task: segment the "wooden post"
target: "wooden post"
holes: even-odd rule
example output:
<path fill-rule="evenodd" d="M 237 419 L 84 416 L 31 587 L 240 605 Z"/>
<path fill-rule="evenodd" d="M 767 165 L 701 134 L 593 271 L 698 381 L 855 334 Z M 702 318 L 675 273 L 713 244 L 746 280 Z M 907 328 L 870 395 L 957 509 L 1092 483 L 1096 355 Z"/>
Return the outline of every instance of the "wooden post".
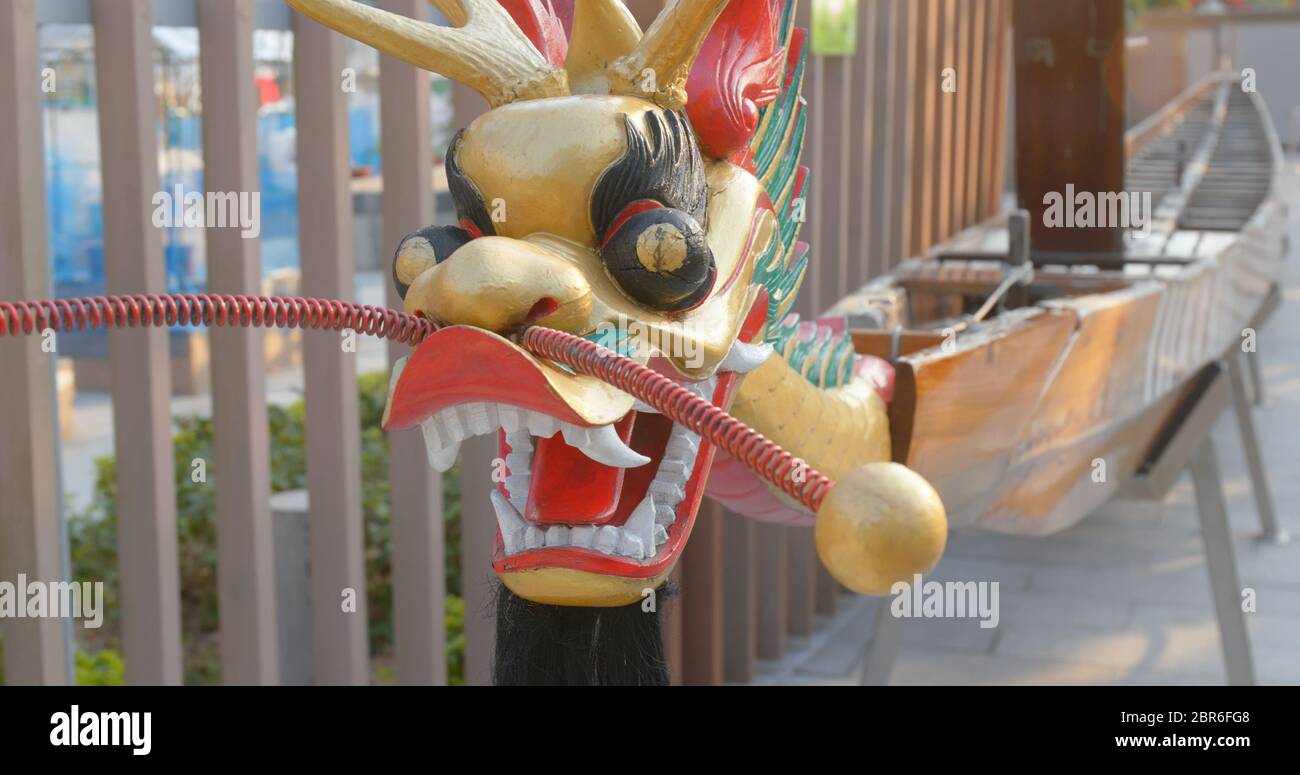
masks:
<path fill-rule="evenodd" d="M 682 567 L 682 646 L 683 656 L 682 683 L 689 685 L 714 685 L 723 682 L 724 618 L 722 614 L 725 598 L 723 538 L 723 510 L 716 503 L 707 500 L 699 509 L 693 531 L 680 562 Z"/>
<path fill-rule="evenodd" d="M 971 39 L 971 19 L 973 0 L 956 0 L 952 52 L 946 66 L 953 67 L 955 91 L 949 96 L 953 109 L 953 130 L 951 156 L 952 164 L 950 197 L 951 216 L 950 231 L 955 233 L 968 226 L 965 209 L 965 198 L 971 142 L 969 121 L 972 93 L 975 88 L 974 75 L 969 66 L 969 55 Z"/>
<path fill-rule="evenodd" d="M 390 495 L 393 537 L 393 619 L 397 680 L 403 684 L 445 684 L 447 680 L 445 613 L 445 572 L 442 490 L 442 476 L 429 466 L 422 433 L 410 432 L 388 434 Z M 432 182 L 431 118 L 429 108 L 431 89 L 429 73 L 392 57 L 380 55 L 380 99 L 383 160 L 383 256 L 393 252 L 404 236 L 436 221 Z M 429 5 L 425 0 L 381 0 L 379 7 L 417 19 L 424 19 Z M 389 365 L 412 352 L 409 346 L 389 342 Z M 392 282 L 386 282 L 388 307 L 401 309 L 403 303 Z"/>
<path fill-rule="evenodd" d="M 876 37 L 876 11 L 883 0 L 862 0 L 857 6 L 855 54 L 848 60 L 853 86 L 849 93 L 847 123 L 852 139 L 839 163 L 848 170 L 847 256 L 848 264 L 845 280 L 831 303 L 860 285 L 869 272 L 868 266 L 872 252 L 873 236 L 880 226 L 874 212 L 878 201 L 874 193 L 874 184 L 879 175 L 876 156 L 879 140 L 876 130 L 880 119 L 875 110 L 875 100 L 881 88 L 880 79 L 876 66 L 879 53 Z"/>
<path fill-rule="evenodd" d="M 772 601 L 759 601 L 756 595 L 756 587 L 758 568 L 756 564 L 755 537 L 757 525 L 748 517 L 727 512 L 723 514 L 724 528 L 724 556 L 726 593 L 723 614 L 725 619 L 724 636 L 725 645 L 724 678 L 730 682 L 746 683 L 753 680 L 757 647 L 757 608 L 764 603 L 770 605 Z"/>
<path fill-rule="evenodd" d="M 310 508 L 310 535 L 315 679 L 318 684 L 365 684 L 369 681 L 368 633 L 361 498 L 359 414 L 355 347 L 346 350 L 348 331 L 341 336 L 310 334 L 303 337 L 306 396 L 306 461 Z M 342 89 L 342 72 L 346 62 L 344 37 L 295 12 L 294 78 L 296 91 L 300 252 L 303 294 L 308 297 L 349 299 L 353 297 L 352 204 L 346 96 Z M 355 609 L 344 609 L 344 600 L 355 601 Z"/>
<path fill-rule="evenodd" d="M 1035 253 L 1122 252 L 1124 228 L 1116 226 L 1109 228 L 1065 226 L 1045 228 L 1045 195 L 1067 196 L 1067 184 L 1080 194 L 1124 191 L 1124 116 L 1125 104 L 1124 59 L 1124 0 L 1061 0 L 1049 4 L 1027 0 L 1015 0 L 1014 16 L 1017 151 L 1016 170 L 1019 206 L 1031 212 L 1031 251 Z M 1063 202 L 1066 213 L 1073 209 L 1073 202 Z"/>
<path fill-rule="evenodd" d="M 270 682 L 278 670 L 272 516 L 270 506 L 270 445 L 266 404 L 264 336 L 259 329 L 214 327 L 210 331 L 214 442 L 215 507 L 217 520 L 219 609 L 223 652 L 253 667 L 248 680 Z M 198 7 L 203 108 L 204 183 L 207 191 L 245 195 L 259 190 L 252 41 L 254 24 L 252 0 L 200 0 Z M 206 228 L 209 292 L 231 294 L 258 294 L 261 280 L 260 241 L 243 237 L 237 225 L 220 228 Z M 277 661 L 273 670 L 266 661 Z"/>
<path fill-rule="evenodd" d="M 937 49 L 940 0 L 918 0 L 916 8 L 916 35 L 912 37 L 913 99 L 915 118 L 913 126 L 913 143 L 915 151 L 912 157 L 911 228 L 909 252 L 915 254 L 922 252 L 934 242 L 937 226 L 934 191 L 936 174 L 937 112 L 940 64 L 934 53 Z"/>
<path fill-rule="evenodd" d="M 767 523 L 761 523 L 756 526 L 756 555 L 758 590 L 758 655 L 765 659 L 780 659 L 785 651 L 787 630 L 788 582 L 788 552 L 785 526 Z"/>
<path fill-rule="evenodd" d="M 470 685 L 489 685 L 492 681 L 495 641 L 495 619 L 490 615 L 495 599 L 495 582 L 490 563 L 495 542 L 496 516 L 490 501 L 490 490 L 497 485 L 491 479 L 492 461 L 498 454 L 496 435 L 467 439 L 462 443 L 460 464 L 461 484 L 461 550 L 465 645 L 465 682 Z M 455 84 L 453 88 L 453 105 L 454 125 L 462 128 L 488 109 L 484 98 L 465 85 Z"/>
<path fill-rule="evenodd" d="M 65 579 L 54 437 L 59 432 L 54 418 L 50 359 L 56 356 L 43 351 L 41 336 L 0 337 L 0 359 L 5 375 L 0 381 L 0 517 L 0 578 L 14 583 L 20 573 L 32 580 L 51 582 Z M 44 159 L 41 131 L 35 0 L 17 0 L 0 5 L 0 104 L 6 107 L 0 114 L 0 257 L 0 300 L 36 299 L 49 297 L 46 245 Z M 5 620 L 3 673 L 7 684 L 66 684 L 70 680 L 63 621 L 50 618 Z"/>
<path fill-rule="evenodd" d="M 933 86 L 937 94 L 939 122 L 936 150 L 939 158 L 935 194 L 936 198 L 935 205 L 937 215 L 935 241 L 946 239 L 957 229 L 952 206 L 954 158 L 957 139 L 955 133 L 957 106 L 956 93 L 944 88 L 946 80 L 961 76 L 956 70 L 956 35 L 957 29 L 956 0 L 939 0 L 939 48 L 934 50 L 940 62 Z"/>
<path fill-rule="evenodd" d="M 817 556 L 811 527 L 786 527 L 788 559 L 787 613 L 787 629 L 792 636 L 809 636 L 815 628 L 815 596 L 816 574 L 821 561 Z"/>
<path fill-rule="evenodd" d="M 175 482 L 170 407 L 168 332 L 162 328 L 112 331 L 108 332 L 114 423 L 122 642 L 129 683 L 178 684 L 181 680 L 181 662 Z M 95 31 L 106 281 L 108 294 L 162 293 L 166 291 L 161 235 L 152 225 L 153 198 L 159 190 L 156 135 L 157 111 L 153 74 L 152 2 L 148 0 L 94 0 L 92 7 Z M 275 649 L 266 656 L 271 670 L 275 670 Z"/>

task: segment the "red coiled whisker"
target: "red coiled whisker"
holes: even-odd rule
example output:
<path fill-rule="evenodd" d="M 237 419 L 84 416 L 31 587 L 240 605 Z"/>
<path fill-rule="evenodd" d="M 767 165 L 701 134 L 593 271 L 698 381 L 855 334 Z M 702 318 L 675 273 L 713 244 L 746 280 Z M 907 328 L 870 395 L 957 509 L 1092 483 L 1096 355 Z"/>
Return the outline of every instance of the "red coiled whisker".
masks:
<path fill-rule="evenodd" d="M 0 336 L 39 333 L 47 329 L 59 331 L 187 325 L 263 327 L 338 330 L 350 329 L 368 335 L 416 346 L 436 328 L 430 321 L 390 309 L 344 301 L 296 297 L 272 297 L 220 294 L 150 294 L 100 296 L 38 301 L 0 302 Z"/>
<path fill-rule="evenodd" d="M 589 340 L 558 330 L 533 326 L 526 330 L 522 338 L 523 346 L 536 355 L 559 362 L 583 374 L 592 376 L 640 399 L 674 421 L 709 439 L 748 467 L 814 512 L 818 511 L 825 495 L 834 485 L 833 481 L 736 418 L 668 378 L 628 358 Z"/>

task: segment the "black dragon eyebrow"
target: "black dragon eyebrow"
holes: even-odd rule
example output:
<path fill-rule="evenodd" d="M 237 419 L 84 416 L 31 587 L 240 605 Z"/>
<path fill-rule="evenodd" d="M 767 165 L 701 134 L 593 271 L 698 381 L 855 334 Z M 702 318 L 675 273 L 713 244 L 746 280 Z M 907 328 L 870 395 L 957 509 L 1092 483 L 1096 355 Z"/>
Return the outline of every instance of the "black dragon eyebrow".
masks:
<path fill-rule="evenodd" d="M 695 134 L 686 116 L 682 112 L 656 110 L 645 113 L 645 134 L 628 115 L 623 116 L 627 140 L 627 152 L 603 172 L 592 194 L 591 208 L 592 224 L 600 237 L 628 203 L 642 199 L 651 199 L 689 214 L 703 226 L 707 207 L 707 188 L 702 160 Z"/>

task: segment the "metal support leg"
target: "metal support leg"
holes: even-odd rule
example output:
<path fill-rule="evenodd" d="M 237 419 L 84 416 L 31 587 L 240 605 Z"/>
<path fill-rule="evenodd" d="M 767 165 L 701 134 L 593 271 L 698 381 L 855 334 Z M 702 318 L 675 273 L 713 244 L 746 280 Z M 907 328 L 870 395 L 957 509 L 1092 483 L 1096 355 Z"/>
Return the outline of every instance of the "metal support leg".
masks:
<path fill-rule="evenodd" d="M 1245 381 L 1241 364 L 1242 353 L 1233 353 L 1226 358 L 1232 391 L 1232 402 L 1246 457 L 1254 497 L 1262 528 L 1261 540 L 1277 543 L 1285 543 L 1288 539 L 1287 533 L 1278 526 L 1257 436 L 1245 388 Z"/>
<path fill-rule="evenodd" d="M 1264 383 L 1262 377 L 1259 354 L 1257 350 L 1245 359 L 1248 365 L 1247 373 L 1249 377 L 1251 385 L 1250 395 L 1252 404 L 1256 407 L 1262 406 L 1264 402 Z M 1242 357 L 1246 356 L 1243 352 Z"/>
<path fill-rule="evenodd" d="M 860 684 L 866 686 L 883 686 L 888 684 L 896 658 L 902 642 L 904 618 L 893 616 L 890 610 L 891 598 L 885 597 L 880 599 L 875 616 L 872 638 L 867 644 Z"/>
<path fill-rule="evenodd" d="M 1212 440 L 1207 437 L 1190 462 L 1202 535 L 1205 546 L 1207 566 L 1229 685 L 1253 685 L 1255 681 L 1253 661 L 1241 601 L 1241 588 L 1237 572 L 1217 459 Z"/>

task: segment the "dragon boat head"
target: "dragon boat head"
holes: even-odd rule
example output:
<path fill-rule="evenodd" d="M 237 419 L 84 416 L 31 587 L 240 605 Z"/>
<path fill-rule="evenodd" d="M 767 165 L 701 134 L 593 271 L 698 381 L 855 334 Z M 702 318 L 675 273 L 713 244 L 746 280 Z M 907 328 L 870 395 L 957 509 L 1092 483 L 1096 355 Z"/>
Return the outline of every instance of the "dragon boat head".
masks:
<path fill-rule="evenodd" d="M 405 238 L 396 251 L 392 273 L 407 312 L 434 320 L 440 327 L 394 369 L 384 421 L 387 430 L 422 428 L 432 467 L 444 472 L 454 464 L 463 439 L 493 434 L 500 449 L 491 496 L 498 522 L 493 568 L 514 594 L 553 605 L 616 606 L 636 601 L 670 574 L 691 532 L 715 452 L 710 443 L 614 387 L 535 356 L 517 343 L 526 326 L 544 326 L 582 336 L 637 360 L 724 409 L 731 404 L 739 376 L 762 365 L 772 353 L 767 333 L 788 311 L 808 260 L 789 211 L 805 180 L 798 159 L 802 35 L 793 29 L 792 3 L 675 0 L 644 34 L 619 0 L 577 2 L 570 35 L 544 0 L 433 0 L 453 27 L 430 25 L 346 0 L 289 0 L 290 4 L 319 21 L 387 53 L 472 86 L 491 107 L 454 136 L 444 159 L 458 224 L 425 228 Z"/>

